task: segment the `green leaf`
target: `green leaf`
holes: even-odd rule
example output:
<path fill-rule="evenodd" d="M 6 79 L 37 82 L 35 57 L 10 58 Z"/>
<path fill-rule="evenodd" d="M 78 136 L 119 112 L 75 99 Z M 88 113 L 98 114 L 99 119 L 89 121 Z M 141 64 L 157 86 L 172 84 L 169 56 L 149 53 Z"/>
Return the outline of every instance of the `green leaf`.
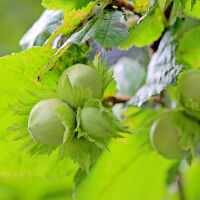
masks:
<path fill-rule="evenodd" d="M 179 0 L 175 2 L 181 7 L 181 11 L 183 11 L 187 13 L 187 14 L 191 16 L 195 16 L 197 15 L 198 17 L 198 6 L 199 2 L 195 0 Z"/>
<path fill-rule="evenodd" d="M 149 0 L 133 0 L 134 7 L 134 11 L 138 13 L 143 13 L 147 11 L 149 3 Z"/>
<path fill-rule="evenodd" d="M 196 0 L 191 0 L 191 10 L 193 10 L 194 6 L 194 4 L 195 6 L 197 1 Z"/>
<path fill-rule="evenodd" d="M 178 161 L 174 163 L 168 171 L 168 174 L 166 178 L 166 184 L 169 185 L 173 184 L 173 182 L 174 182 L 176 178 L 178 173 L 179 173 L 180 161 L 179 159 Z"/>
<path fill-rule="evenodd" d="M 19 98 L 23 98 L 26 94 L 25 90 L 41 92 L 45 89 L 48 90 L 55 90 L 59 74 L 56 70 L 54 74 L 52 73 L 45 77 L 44 81 L 40 83 L 37 82 L 37 75 L 43 68 L 47 64 L 49 60 L 56 51 L 48 48 L 35 47 L 26 51 L 19 53 L 0 58 L 0 72 L 1 76 L 0 81 L 0 94 L 1 92 L 0 99 L 1 103 L 0 108 L 1 111 L 0 116 L 0 138 L 7 134 L 6 128 L 13 125 L 12 124 L 16 117 L 14 118 L 11 113 L 8 109 L 8 103 L 15 104 Z"/>
<path fill-rule="evenodd" d="M 183 10 L 184 10 L 185 7 L 187 2 L 189 1 L 187 0 L 179 0 L 174 3 L 181 5 L 180 6 L 182 11 Z"/>
<path fill-rule="evenodd" d="M 167 160 L 158 155 L 154 152 L 150 152 L 148 145 L 144 145 L 147 136 L 139 134 L 141 135 L 131 135 L 125 139 L 121 139 L 116 142 L 112 142 L 109 147 L 112 152 L 104 152 L 95 165 L 88 176 L 81 182 L 77 189 L 76 193 L 76 197 L 78 200 L 93 199 L 97 200 L 104 199 L 114 200 L 119 199 L 132 199 L 145 200 L 149 199 L 158 200 L 163 199 L 167 192 L 165 180 L 167 172 L 173 161 Z"/>
<path fill-rule="evenodd" d="M 78 168 L 73 163 L 70 159 L 65 159 L 58 161 L 57 156 L 57 152 L 54 152 L 50 157 L 47 155 L 34 156 L 30 158 L 25 152 L 19 150 L 20 143 L 11 141 L 13 137 L 7 136 L 6 140 L 0 140 L 0 151 L 1 155 L 0 160 L 0 199 L 10 200 L 13 199 L 23 200 L 28 199 L 33 200 L 50 198 L 54 199 L 56 195 L 62 199 L 71 200 L 71 196 L 73 191 L 73 178 L 75 173 Z"/>
<path fill-rule="evenodd" d="M 186 65 L 187 67 L 196 69 L 200 67 L 200 40 L 199 36 L 200 32 L 200 26 L 197 27 L 192 29 L 184 34 L 184 36 L 180 39 L 178 48 L 176 54 L 178 58 L 178 62 Z"/>
<path fill-rule="evenodd" d="M 169 3 L 172 3 L 173 0 L 158 0 L 158 2 L 159 6 L 162 11 L 166 11 L 164 10 L 168 8 L 167 7 L 171 4 Z"/>
<path fill-rule="evenodd" d="M 157 52 L 153 55 L 148 67 L 148 70 L 146 82 L 144 86 L 140 89 L 139 90 L 129 103 L 137 106 L 141 106 L 144 102 L 148 101 L 151 97 L 152 96 L 160 93 L 163 89 L 170 84 L 171 84 L 176 81 L 176 78 L 179 73 L 182 69 L 182 66 L 178 65 L 176 65 L 176 58 L 175 56 L 176 44 L 173 37 L 179 27 L 179 21 L 177 21 L 177 23 L 167 31 L 160 42 Z"/>
<path fill-rule="evenodd" d="M 200 18 L 200 14 L 199 12 L 200 6 L 200 2 L 195 0 L 187 0 L 187 2 L 185 4 L 185 9 L 183 11 L 187 13 L 188 15 L 193 17 Z"/>
<path fill-rule="evenodd" d="M 126 32 L 121 29 L 121 28 L 117 26 L 119 22 L 119 20 L 122 16 L 122 13 L 119 11 L 108 11 L 110 12 L 105 12 L 101 15 L 89 21 L 87 25 L 80 31 L 78 33 L 75 38 L 73 42 L 77 44 L 81 44 L 92 38 L 96 40 L 99 43 L 105 48 L 107 49 L 111 48 L 116 45 L 127 36 Z"/>
<path fill-rule="evenodd" d="M 164 17 L 160 10 L 157 6 L 154 6 L 150 12 L 148 14 L 142 21 L 129 31 L 128 37 L 121 41 L 119 45 L 121 49 L 128 49 L 132 47 L 134 45 L 138 47 L 142 47 L 150 44 L 158 39 L 162 34 L 162 31 L 163 33 L 165 27 L 164 22 Z"/>
<path fill-rule="evenodd" d="M 60 10 L 62 9 L 65 13 L 66 11 L 75 10 L 73 9 L 77 10 L 81 8 L 86 6 L 88 4 L 93 1 L 96 1 L 94 0 L 75 0 L 71 1 L 67 0 L 43 0 L 42 3 L 42 5 L 50 10 Z"/>
<path fill-rule="evenodd" d="M 161 10 L 164 11 L 166 7 L 167 0 L 158 0 L 158 3 Z"/>
<path fill-rule="evenodd" d="M 53 10 L 45 10 L 38 20 L 33 24 L 33 25 L 23 37 L 20 41 L 20 45 L 21 45 L 23 49 L 26 49 L 35 46 L 42 46 L 51 35 L 63 22 L 63 15 L 62 11 L 58 11 L 54 12 Z"/>
<path fill-rule="evenodd" d="M 80 168 L 77 172 L 74 177 L 74 181 L 76 188 L 78 186 L 87 175 L 87 172 L 86 172 Z"/>
<path fill-rule="evenodd" d="M 92 38 L 99 42 L 103 47 L 107 48 L 111 48 L 111 47 L 116 45 L 122 40 L 126 37 L 126 32 L 122 30 L 119 28 L 114 27 L 118 22 L 118 21 L 122 15 L 122 13 L 118 11 L 110 11 L 104 13 L 98 17 L 95 18 L 91 20 L 79 31 L 73 34 L 59 49 L 53 56 L 48 64 L 45 68 L 39 75 L 39 80 L 42 80 L 46 73 L 54 68 L 55 64 L 58 60 L 69 48 L 73 43 L 80 45 Z"/>
<path fill-rule="evenodd" d="M 181 39 L 185 33 L 196 27 L 200 26 L 200 20 L 196 18 L 185 15 L 184 14 L 185 18 L 184 21 L 178 32 L 178 36 L 176 38 L 177 41 Z"/>
<path fill-rule="evenodd" d="M 182 170 L 182 178 L 183 192 L 184 190 L 185 199 L 189 199 L 194 200 L 199 198 L 200 196 L 200 189 L 199 191 L 200 186 L 200 182 L 198 181 L 200 178 L 200 159 L 197 159 L 192 165 L 191 167 L 185 166 Z"/>
<path fill-rule="evenodd" d="M 32 82 L 37 81 L 37 75 L 49 60 L 56 51 L 56 49 L 53 50 L 49 48 L 41 47 L 35 47 L 31 48 L 26 51 L 18 53 L 3 57 L 0 58 L 0 70 L 2 71 L 6 70 L 12 72 L 10 73 L 15 73 L 24 76 Z M 13 83 L 15 80 L 14 79 L 11 84 L 9 82 L 9 76 L 7 80 L 6 79 L 7 77 L 3 78 L 5 79 L 1 79 L 2 83 L 5 81 L 10 84 L 11 85 L 12 84 L 14 87 Z M 34 84 L 37 85 L 37 83 Z"/>
<path fill-rule="evenodd" d="M 89 37 L 95 39 L 97 42 L 105 48 L 108 49 L 112 48 L 113 46 L 117 46 L 119 42 L 126 38 L 127 34 L 125 31 L 120 28 L 119 24 L 118 24 L 121 17 L 122 17 L 122 13 L 118 11 L 109 11 L 111 12 L 106 12 L 99 18 L 98 19 L 96 23 L 94 24 L 92 29 L 89 31 L 94 33 Z"/>

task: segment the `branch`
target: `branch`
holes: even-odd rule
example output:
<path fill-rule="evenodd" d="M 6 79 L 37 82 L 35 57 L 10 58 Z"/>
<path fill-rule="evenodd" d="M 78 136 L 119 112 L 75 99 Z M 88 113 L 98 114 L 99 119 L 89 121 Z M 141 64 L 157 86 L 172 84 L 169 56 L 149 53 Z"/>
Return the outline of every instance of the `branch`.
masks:
<path fill-rule="evenodd" d="M 151 100 L 153 103 L 159 104 L 163 107 L 166 107 L 166 105 L 164 97 L 164 93 L 162 91 L 160 94 L 152 97 Z"/>
<path fill-rule="evenodd" d="M 116 5 L 120 7 L 123 7 L 127 9 L 128 10 L 133 12 L 134 10 L 134 8 L 132 4 L 124 1 L 125 0 L 112 0 L 114 1 L 110 4 Z"/>
<path fill-rule="evenodd" d="M 135 13 L 136 15 L 141 16 L 141 14 L 134 11 L 134 7 L 131 3 L 127 2 L 126 2 L 123 0 L 112 0 L 111 5 L 115 5 L 122 8 L 126 8 L 125 9 Z"/>
<path fill-rule="evenodd" d="M 133 98 L 134 97 L 128 97 L 116 95 L 111 95 L 113 96 L 109 96 L 103 99 L 102 103 L 105 105 L 110 106 L 112 106 L 118 103 L 125 103 Z M 151 98 L 151 102 L 154 103 L 159 104 L 164 107 L 166 107 L 165 101 L 164 100 L 163 93 L 159 94 L 161 95 L 154 96 Z"/>
<path fill-rule="evenodd" d="M 126 97 L 117 95 L 113 95 L 113 96 L 106 97 L 105 100 L 104 98 L 102 103 L 105 105 L 112 106 L 118 103 L 125 103 L 131 99 L 133 97 Z"/>

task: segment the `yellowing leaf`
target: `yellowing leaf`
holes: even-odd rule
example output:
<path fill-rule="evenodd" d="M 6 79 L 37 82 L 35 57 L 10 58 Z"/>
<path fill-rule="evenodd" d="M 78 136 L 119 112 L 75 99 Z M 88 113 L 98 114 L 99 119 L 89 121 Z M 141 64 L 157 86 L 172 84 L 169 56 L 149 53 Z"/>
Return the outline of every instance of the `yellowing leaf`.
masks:
<path fill-rule="evenodd" d="M 64 11 L 77 10 L 85 6 L 89 3 L 93 1 L 96 1 L 94 0 L 80 0 L 82 1 L 78 0 L 43 0 L 42 5 L 47 8 L 49 9 L 58 10 L 62 9 Z"/>
<path fill-rule="evenodd" d="M 63 24 L 59 27 L 57 29 L 51 36 L 48 41 L 47 40 L 46 46 L 51 46 L 53 41 L 54 41 L 56 37 L 61 34 L 66 35 L 70 33 L 75 29 L 77 28 L 77 27 L 80 23 L 82 21 L 87 17 L 92 10 L 95 4 L 96 3 L 91 3 L 86 7 L 78 10 L 74 10 L 66 12 L 63 13 L 64 20 Z"/>
<path fill-rule="evenodd" d="M 149 4 L 149 0 L 133 0 L 134 7 L 134 11 L 138 13 L 141 13 L 146 12 Z"/>

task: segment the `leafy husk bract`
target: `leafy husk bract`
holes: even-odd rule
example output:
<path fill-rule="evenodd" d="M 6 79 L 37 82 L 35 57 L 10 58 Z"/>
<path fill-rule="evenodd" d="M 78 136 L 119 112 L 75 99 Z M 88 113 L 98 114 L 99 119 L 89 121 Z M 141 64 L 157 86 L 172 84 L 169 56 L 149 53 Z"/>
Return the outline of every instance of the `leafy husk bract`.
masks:
<path fill-rule="evenodd" d="M 73 160 L 79 164 L 81 168 L 87 172 L 89 172 L 89 171 L 91 167 L 95 162 L 99 156 L 101 152 L 101 150 L 98 146 L 82 137 L 80 138 L 74 138 L 71 140 L 62 145 L 60 151 L 60 156 L 68 156 Z"/>
<path fill-rule="evenodd" d="M 112 70 L 110 70 L 110 68 L 106 66 L 106 60 L 105 58 L 101 64 L 101 56 L 99 52 L 95 57 L 93 63 L 92 62 L 92 67 L 98 72 L 102 80 L 102 93 L 103 95 L 105 91 L 108 86 L 114 79 L 113 80 L 113 75 L 114 71 Z"/>
<path fill-rule="evenodd" d="M 182 111 L 177 111 L 179 112 L 173 112 L 173 116 L 172 114 L 174 124 L 179 133 L 180 137 L 180 141 L 179 144 L 183 150 L 187 151 L 189 150 L 195 158 L 195 149 L 200 139 L 200 125 L 198 121 L 192 118 Z"/>
<path fill-rule="evenodd" d="M 79 87 L 75 85 L 73 87 L 72 85 L 68 77 L 69 76 L 65 76 L 63 80 L 59 82 L 58 91 L 59 97 L 65 101 L 74 108 L 76 109 L 77 108 L 80 106 L 82 106 L 87 100 L 91 98 L 91 90 L 88 88 Z"/>

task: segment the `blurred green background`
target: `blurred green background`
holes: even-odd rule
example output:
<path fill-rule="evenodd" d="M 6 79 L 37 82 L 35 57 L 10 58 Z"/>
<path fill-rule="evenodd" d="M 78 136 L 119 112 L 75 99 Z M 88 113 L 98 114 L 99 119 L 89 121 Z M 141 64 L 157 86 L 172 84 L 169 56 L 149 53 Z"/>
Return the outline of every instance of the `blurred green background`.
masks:
<path fill-rule="evenodd" d="M 0 0 L 0 56 L 2 56 L 13 53 L 13 52 L 17 52 L 21 51 L 21 47 L 19 45 L 19 41 L 25 33 L 38 18 L 40 16 L 44 9 L 41 5 L 41 0 Z"/>

